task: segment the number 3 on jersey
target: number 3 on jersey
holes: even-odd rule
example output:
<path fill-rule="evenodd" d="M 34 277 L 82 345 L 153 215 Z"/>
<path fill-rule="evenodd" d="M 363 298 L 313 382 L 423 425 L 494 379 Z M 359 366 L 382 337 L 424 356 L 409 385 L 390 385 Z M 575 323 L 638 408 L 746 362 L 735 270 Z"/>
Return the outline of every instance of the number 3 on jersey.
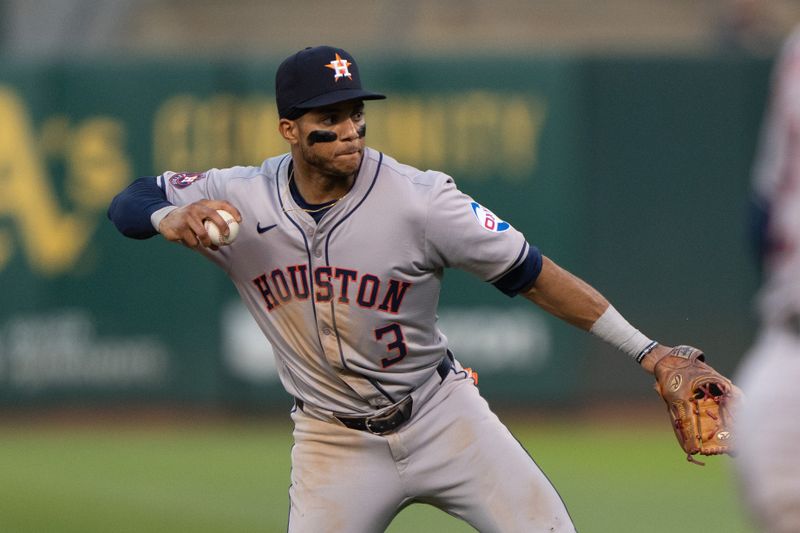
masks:
<path fill-rule="evenodd" d="M 376 341 L 381 341 L 384 336 L 391 335 L 386 339 L 390 341 L 387 345 L 387 351 L 396 353 L 396 356 L 384 358 L 380 361 L 384 369 L 402 360 L 407 354 L 407 349 L 401 327 L 396 322 L 383 327 L 374 330 Z"/>

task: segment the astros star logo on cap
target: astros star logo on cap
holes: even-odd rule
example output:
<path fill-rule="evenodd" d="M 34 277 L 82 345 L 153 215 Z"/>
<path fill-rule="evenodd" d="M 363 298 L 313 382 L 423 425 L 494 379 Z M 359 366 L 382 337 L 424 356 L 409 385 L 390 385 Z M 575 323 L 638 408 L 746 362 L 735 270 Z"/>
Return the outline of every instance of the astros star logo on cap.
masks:
<path fill-rule="evenodd" d="M 338 53 L 335 54 L 336 59 L 325 65 L 325 67 L 332 69 L 336 73 L 334 78 L 337 83 L 339 78 L 346 77 L 352 80 L 352 77 L 348 69 L 351 63 L 345 59 L 342 59 Z"/>

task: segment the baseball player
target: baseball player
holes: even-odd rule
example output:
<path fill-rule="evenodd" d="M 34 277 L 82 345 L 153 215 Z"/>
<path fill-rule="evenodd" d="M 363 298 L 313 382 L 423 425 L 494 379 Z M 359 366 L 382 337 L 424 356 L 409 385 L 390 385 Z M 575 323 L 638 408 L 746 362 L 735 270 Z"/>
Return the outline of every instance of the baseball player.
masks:
<path fill-rule="evenodd" d="M 737 462 L 746 499 L 761 531 L 772 533 L 800 532 L 800 458 L 797 444 L 800 440 L 800 399 L 795 391 L 800 374 L 800 158 L 800 26 L 787 41 L 774 69 L 771 98 L 762 131 L 761 143 L 754 170 L 754 199 L 759 215 L 755 220 L 764 278 L 757 302 L 761 325 L 756 341 L 739 368 L 738 376 L 749 397 L 740 407 L 738 426 L 740 453 Z"/>
<path fill-rule="evenodd" d="M 541 254 L 516 228 L 459 190 L 451 177 L 440 172 L 418 170 L 366 146 L 365 101 L 386 98 L 363 88 L 354 56 L 339 48 L 321 46 L 302 50 L 283 61 L 275 74 L 280 133 L 289 145 L 289 153 L 267 159 L 259 166 L 208 170 L 201 173 L 166 172 L 156 178 L 140 178 L 114 199 L 108 215 L 125 236 L 142 239 L 159 234 L 196 250 L 225 270 L 274 350 L 280 381 L 295 399 L 289 522 L 290 532 L 382 532 L 400 510 L 416 501 L 430 504 L 466 521 L 481 532 L 574 532 L 570 516 L 555 488 L 479 395 L 476 375 L 463 367 L 448 348 L 448 338 L 438 329 L 436 311 L 444 268 L 465 269 L 509 296 L 522 295 L 552 314 L 613 344 L 652 373 L 657 361 L 671 352 L 632 327 L 600 293 Z M 227 210 L 240 224 L 238 238 L 229 246 L 213 247 L 203 223 L 209 219 L 227 233 L 228 226 L 215 210 Z"/>

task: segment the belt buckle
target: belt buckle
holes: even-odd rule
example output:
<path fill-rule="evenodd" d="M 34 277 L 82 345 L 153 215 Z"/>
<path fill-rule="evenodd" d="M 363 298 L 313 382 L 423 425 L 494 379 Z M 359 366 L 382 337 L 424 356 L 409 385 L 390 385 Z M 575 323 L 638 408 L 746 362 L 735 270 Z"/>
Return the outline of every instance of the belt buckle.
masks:
<path fill-rule="evenodd" d="M 392 431 L 397 428 L 401 424 L 390 424 L 389 422 L 395 419 L 398 415 L 401 415 L 399 406 L 394 406 L 393 408 L 382 414 L 364 418 L 364 425 L 368 432 L 377 435 L 383 435 Z M 372 423 L 377 424 L 381 423 L 384 424 L 384 429 L 380 430 L 372 427 Z"/>
<path fill-rule="evenodd" d="M 373 417 L 369 417 L 364 419 L 365 427 L 369 433 L 376 435 L 381 435 L 385 433 L 385 431 L 379 431 L 372 428 L 371 423 L 374 419 Z"/>
<path fill-rule="evenodd" d="M 396 430 L 408 420 L 411 413 L 412 400 L 411 396 L 408 396 L 384 413 L 364 418 L 364 425 L 368 432 L 378 435 L 384 435 Z M 383 429 L 378 429 L 372 424 L 381 424 Z"/>

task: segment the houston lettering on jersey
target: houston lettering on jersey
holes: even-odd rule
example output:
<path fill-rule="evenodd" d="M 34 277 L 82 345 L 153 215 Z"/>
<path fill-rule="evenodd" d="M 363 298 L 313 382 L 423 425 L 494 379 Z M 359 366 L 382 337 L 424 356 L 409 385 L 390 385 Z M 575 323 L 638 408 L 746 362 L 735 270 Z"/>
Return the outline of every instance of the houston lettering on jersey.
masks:
<path fill-rule="evenodd" d="M 367 309 L 376 309 L 393 314 L 398 312 L 410 282 L 391 279 L 387 282 L 372 274 L 359 274 L 357 270 L 328 266 L 314 268 L 313 275 L 313 297 L 315 302 L 323 303 L 333 301 L 343 304 L 354 304 Z M 293 299 L 300 300 L 308 299 L 312 292 L 306 264 L 288 266 L 284 269 L 279 268 L 267 273 L 261 274 L 252 281 L 262 295 L 268 312 Z"/>

